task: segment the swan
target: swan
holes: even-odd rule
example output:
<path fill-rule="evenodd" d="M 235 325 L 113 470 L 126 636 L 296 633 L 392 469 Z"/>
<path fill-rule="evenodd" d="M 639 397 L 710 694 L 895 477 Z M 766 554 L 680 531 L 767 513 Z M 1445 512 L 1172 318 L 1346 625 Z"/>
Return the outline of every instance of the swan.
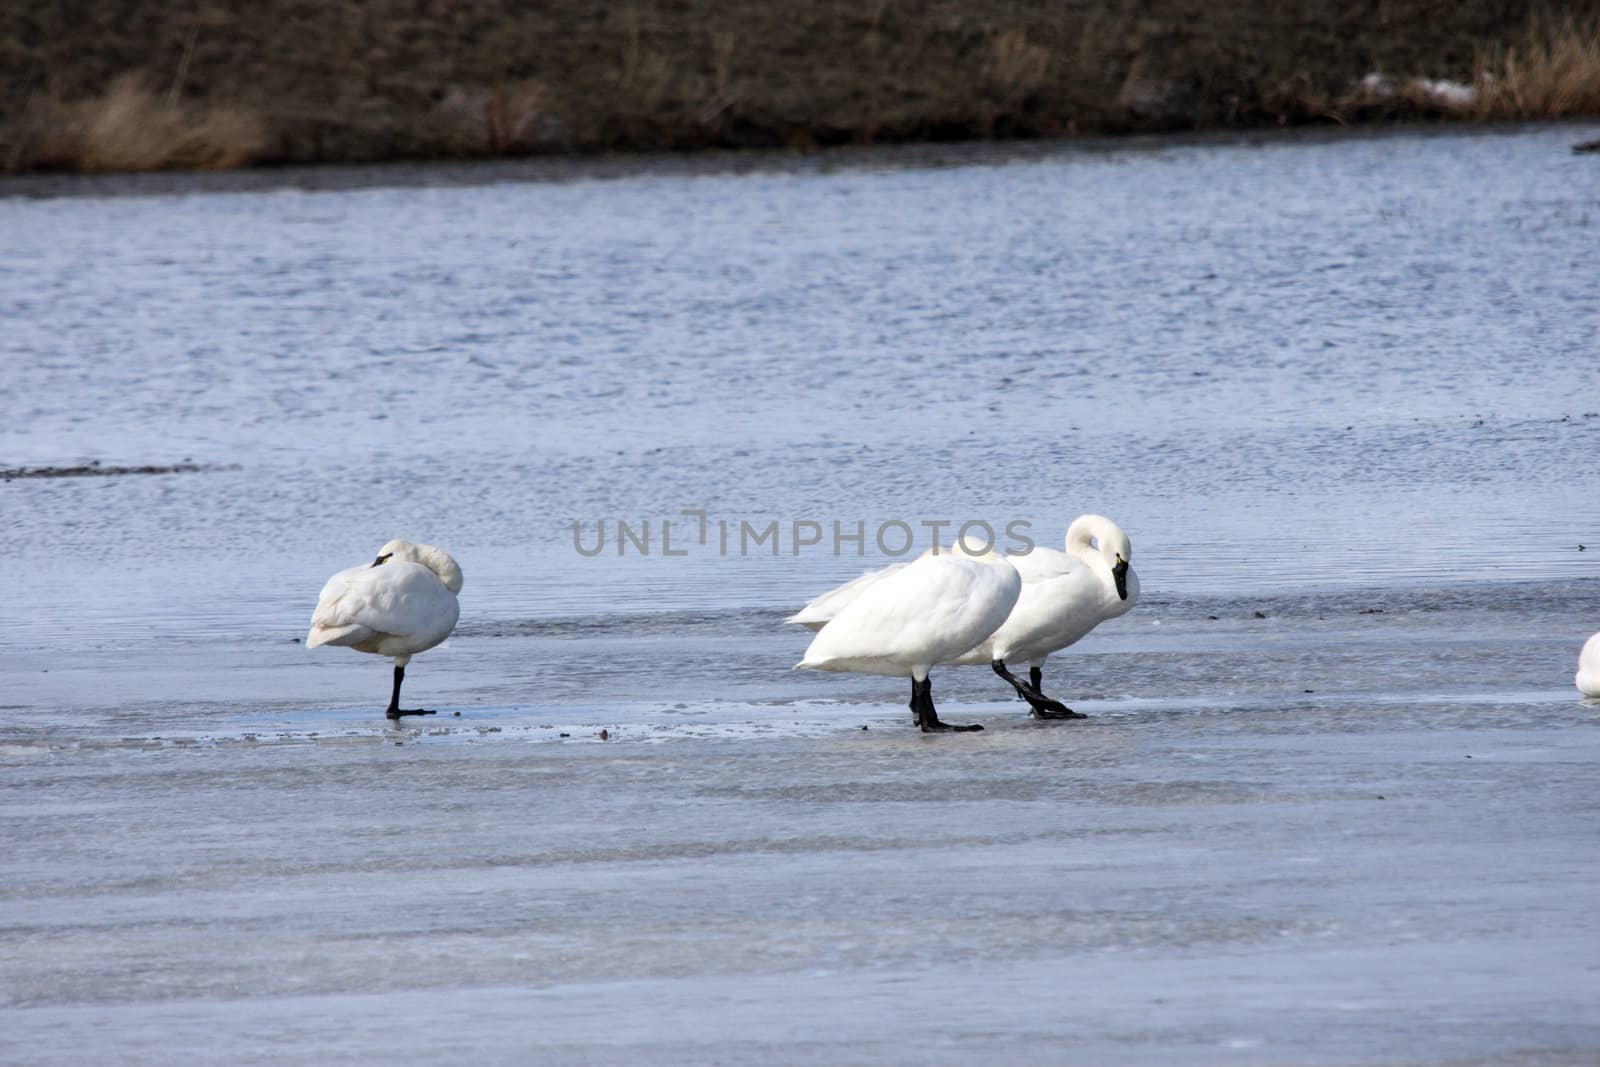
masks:
<path fill-rule="evenodd" d="M 463 583 L 462 571 L 456 561 L 441 549 L 396 538 L 383 545 L 373 563 L 340 571 L 329 579 L 321 591 L 304 645 L 310 650 L 325 644 L 352 647 L 359 651 L 394 657 L 393 693 L 385 715 L 393 720 L 405 715 L 435 714 L 428 710 L 398 707 L 405 667 L 413 655 L 436 646 L 451 633 L 459 617 L 458 595 Z"/>
<path fill-rule="evenodd" d="M 1101 515 L 1085 514 L 1074 520 L 1066 532 L 1065 551 L 1039 547 L 1011 560 L 1022 577 L 1020 597 L 1002 626 L 980 643 L 951 662 L 957 665 L 990 665 L 1029 705 L 1036 718 L 1081 718 L 1085 717 L 1042 693 L 1043 667 L 1049 655 L 1077 642 L 1101 622 L 1124 615 L 1138 602 L 1139 581 L 1131 566 L 1132 542 L 1117 524 Z M 1006 660 L 1027 660 L 1030 665 L 1029 682 L 1023 682 L 1008 670 Z"/>
<path fill-rule="evenodd" d="M 1596 633 L 1587 640 L 1581 651 L 1579 659 L 1579 668 L 1575 676 L 1575 685 L 1586 698 L 1600 698 L 1600 633 Z"/>
<path fill-rule="evenodd" d="M 1088 514 L 1076 518 L 1066 531 L 1065 551 L 1038 547 L 1023 555 L 1007 557 L 1021 577 L 1021 592 L 1005 622 L 984 640 L 942 663 L 954 665 L 988 665 L 1015 688 L 1037 718 L 1080 718 L 1085 717 L 1042 694 L 1042 670 L 1048 655 L 1074 644 L 1101 622 L 1124 614 L 1137 603 L 1140 582 L 1131 568 L 1132 542 L 1118 525 L 1104 516 Z M 821 632 L 855 600 L 912 564 L 902 563 L 867 573 L 816 598 L 786 620 Z M 1007 659 L 1027 659 L 1030 663 L 1030 681 L 1019 680 L 1006 666 Z"/>
<path fill-rule="evenodd" d="M 931 697 L 930 668 L 971 647 L 1003 623 L 1020 594 L 1021 577 L 1011 563 L 995 552 L 944 551 L 934 548 L 910 563 L 897 565 L 856 580 L 854 592 L 818 631 L 797 668 L 862 673 L 911 678 L 913 722 L 924 731 L 981 731 L 981 724 L 955 725 L 940 721 Z"/>

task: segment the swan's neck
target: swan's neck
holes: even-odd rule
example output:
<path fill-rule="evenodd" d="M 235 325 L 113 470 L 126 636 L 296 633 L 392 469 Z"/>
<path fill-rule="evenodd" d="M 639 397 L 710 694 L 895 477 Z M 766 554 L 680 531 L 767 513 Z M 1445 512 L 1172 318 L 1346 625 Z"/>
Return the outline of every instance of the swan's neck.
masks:
<path fill-rule="evenodd" d="M 1073 522 L 1067 533 L 1065 549 L 1067 554 L 1087 566 L 1113 594 L 1121 598 L 1116 592 L 1115 568 L 1120 554 L 1117 548 L 1125 544 L 1126 539 L 1119 528 L 1109 521 L 1095 516 L 1083 516 Z M 1121 556 L 1123 563 L 1127 562 L 1127 556 Z M 1131 556 L 1131 546 L 1127 546 L 1127 551 Z"/>
<path fill-rule="evenodd" d="M 426 550 L 420 561 L 437 575 L 443 585 L 453 594 L 459 594 L 463 584 L 464 577 L 460 566 L 446 553 L 440 550 L 431 548 Z"/>
<path fill-rule="evenodd" d="M 1093 532 L 1086 528 L 1074 526 L 1067 536 L 1065 550 L 1068 555 L 1085 564 L 1108 579 L 1114 560 L 1110 558 L 1111 551 L 1102 541 L 1100 545 L 1095 544 Z"/>
<path fill-rule="evenodd" d="M 460 567 L 449 554 L 433 546 L 397 540 L 386 545 L 385 550 L 395 558 L 419 564 L 431 570 L 451 593 L 459 595 L 463 582 L 463 575 Z"/>

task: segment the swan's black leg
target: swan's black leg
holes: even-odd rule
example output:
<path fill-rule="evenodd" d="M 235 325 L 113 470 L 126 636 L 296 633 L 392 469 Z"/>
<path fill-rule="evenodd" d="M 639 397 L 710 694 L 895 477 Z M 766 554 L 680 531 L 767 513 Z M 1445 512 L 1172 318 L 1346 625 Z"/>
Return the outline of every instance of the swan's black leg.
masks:
<path fill-rule="evenodd" d="M 394 669 L 394 682 L 391 700 L 385 714 L 388 718 L 395 719 L 409 715 L 429 715 L 436 714 L 434 710 L 416 709 L 403 709 L 399 707 L 400 692 L 404 676 L 404 666 L 396 665 Z"/>
<path fill-rule="evenodd" d="M 1059 719 L 1088 718 L 1084 714 L 1073 711 L 1060 702 L 1046 696 L 1042 693 L 1042 669 L 1036 666 L 1030 666 L 1030 683 L 1033 690 L 1045 704 L 1044 709 L 1034 706 L 1030 714 L 1042 719 Z"/>
<path fill-rule="evenodd" d="M 994 660 L 991 665 L 993 670 L 1013 686 L 1020 697 L 1029 703 L 1032 716 L 1041 719 L 1058 719 L 1087 718 L 1057 701 L 1046 697 L 1038 690 L 1038 683 L 1042 678 L 1042 671 L 1038 668 L 1030 668 L 1030 678 L 1034 681 L 1033 685 L 1024 682 L 1009 671 L 1002 660 Z"/>
<path fill-rule="evenodd" d="M 972 732 L 984 730 L 982 724 L 948 724 L 939 720 L 931 696 L 931 678 L 925 678 L 919 683 L 913 680 L 913 708 L 917 718 L 917 724 L 923 732 Z"/>

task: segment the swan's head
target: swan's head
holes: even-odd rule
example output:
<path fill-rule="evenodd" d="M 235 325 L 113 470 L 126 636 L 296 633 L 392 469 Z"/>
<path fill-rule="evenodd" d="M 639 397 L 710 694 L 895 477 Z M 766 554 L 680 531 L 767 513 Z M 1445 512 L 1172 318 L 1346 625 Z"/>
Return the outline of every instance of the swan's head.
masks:
<path fill-rule="evenodd" d="M 1126 601 L 1129 595 L 1127 580 L 1132 554 L 1131 540 L 1116 523 L 1102 516 L 1090 514 L 1078 517 L 1069 527 L 1066 538 L 1066 551 L 1077 558 L 1086 559 L 1097 556 L 1109 568 L 1119 599 Z"/>
<path fill-rule="evenodd" d="M 391 561 L 414 562 L 426 567 L 433 572 L 451 593 L 459 595 L 463 582 L 463 575 L 461 569 L 454 559 L 442 550 L 430 545 L 414 543 L 403 539 L 395 539 L 386 543 L 379 551 L 372 566 L 377 567 Z"/>

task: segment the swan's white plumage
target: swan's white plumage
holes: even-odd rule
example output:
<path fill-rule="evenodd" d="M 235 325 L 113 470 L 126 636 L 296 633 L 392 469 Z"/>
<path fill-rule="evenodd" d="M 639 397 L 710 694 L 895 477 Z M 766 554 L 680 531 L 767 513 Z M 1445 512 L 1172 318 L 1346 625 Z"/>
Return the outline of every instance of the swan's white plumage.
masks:
<path fill-rule="evenodd" d="M 353 567 L 333 575 L 322 588 L 305 643 L 308 649 L 328 645 L 352 647 L 359 651 L 395 657 L 398 664 L 404 666 L 410 656 L 438 645 L 451 633 L 459 617 L 458 593 L 463 582 L 460 568 L 448 554 L 431 546 L 396 540 L 385 545 L 378 553 L 381 564 Z"/>
<path fill-rule="evenodd" d="M 961 665 L 981 665 L 997 661 L 1026 661 L 1041 669 L 1049 655 L 1077 642 L 1102 622 L 1123 615 L 1137 603 L 1140 583 L 1130 565 L 1125 574 L 1125 598 L 1118 593 L 1112 570 L 1116 560 L 1131 561 L 1131 540 L 1113 521 L 1097 515 L 1083 515 L 1073 521 L 1066 536 L 1067 551 L 1040 547 L 1010 559 L 1022 578 L 1020 597 L 1004 623 L 984 640 L 952 661 Z"/>
<path fill-rule="evenodd" d="M 1600 698 L 1600 632 L 1590 637 L 1582 648 L 1579 659 L 1579 668 L 1575 676 L 1575 684 L 1585 697 Z"/>
<path fill-rule="evenodd" d="M 860 578 L 833 593 L 855 588 L 812 641 L 798 667 L 925 679 L 931 666 L 963 652 L 1003 623 L 1020 593 L 1021 577 L 1007 560 L 991 552 L 980 554 L 931 550 L 917 560 Z"/>
<path fill-rule="evenodd" d="M 874 584 L 893 574 L 903 570 L 912 564 L 908 562 L 895 564 L 878 570 L 867 572 L 855 579 L 820 595 L 807 603 L 800 611 L 788 617 L 783 621 L 803 625 L 814 631 L 820 630 L 847 606 Z"/>

